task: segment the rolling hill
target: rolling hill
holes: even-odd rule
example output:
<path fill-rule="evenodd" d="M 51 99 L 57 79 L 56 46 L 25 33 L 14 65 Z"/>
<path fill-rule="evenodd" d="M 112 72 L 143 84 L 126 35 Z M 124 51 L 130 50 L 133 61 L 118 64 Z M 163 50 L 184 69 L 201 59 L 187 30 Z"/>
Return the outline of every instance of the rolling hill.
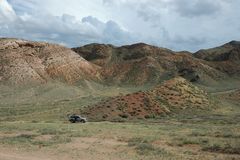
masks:
<path fill-rule="evenodd" d="M 145 92 L 141 91 L 126 95 L 110 98 L 99 103 L 95 105 L 87 107 L 80 113 L 86 115 L 89 119 L 98 121 L 105 120 L 115 121 L 121 119 L 121 118 L 125 119 L 148 118 L 152 118 L 163 115 L 176 113 L 180 110 L 199 109 L 203 109 L 205 110 L 211 108 L 211 100 L 209 100 L 209 95 L 205 92 L 192 84 L 183 78 L 177 77 L 170 80 L 166 81 L 162 84 L 157 86 L 150 90 Z"/>
<path fill-rule="evenodd" d="M 24 85 L 46 83 L 54 80 L 58 80 L 69 83 L 69 84 L 73 84 L 81 80 L 94 80 L 99 79 L 98 73 L 99 67 L 91 63 L 90 63 L 74 52 L 72 50 L 59 45 L 40 42 L 34 42 L 16 39 L 6 39 L 2 38 L 0 41 L 0 83 L 8 84 L 18 86 Z"/>
<path fill-rule="evenodd" d="M 194 57 L 205 60 L 207 65 L 208 65 L 223 73 L 224 73 L 228 76 L 235 77 L 240 77 L 240 42 L 236 41 L 232 41 L 219 47 L 203 50 L 201 50 L 192 55 L 194 55 Z"/>
<path fill-rule="evenodd" d="M 223 46 L 228 49 L 226 49 L 219 47 L 215 49 L 205 50 L 201 50 L 194 54 L 187 52 L 175 52 L 168 49 L 153 46 L 142 43 L 125 46 L 117 47 L 111 45 L 99 44 L 92 44 L 72 49 L 87 60 L 101 67 L 100 71 L 104 81 L 108 84 L 129 84 L 133 85 L 156 84 L 164 80 L 173 78 L 177 76 L 182 76 L 190 81 L 205 85 L 213 85 L 230 78 L 237 78 L 239 75 L 239 59 L 231 57 L 237 57 L 240 55 L 238 42 L 231 42 Z M 226 61 L 211 61 L 209 60 L 214 58 L 207 59 L 204 57 L 217 57 L 221 55 L 223 58 L 225 54 L 230 54 L 230 59 Z"/>
<path fill-rule="evenodd" d="M 121 117 L 126 117 L 130 119 L 139 118 L 145 118 L 169 114 L 176 113 L 180 110 L 206 110 L 211 108 L 212 101 L 206 91 L 220 91 L 228 89 L 239 89 L 240 80 L 239 71 L 239 42 L 234 41 L 219 47 L 206 50 L 201 50 L 194 54 L 187 52 L 175 52 L 165 48 L 161 48 L 141 43 L 118 47 L 112 45 L 100 44 L 91 44 L 81 47 L 70 49 L 59 45 L 40 42 L 35 42 L 17 39 L 2 38 L 0 41 L 0 73 L 1 105 L 5 107 L 12 106 L 11 110 L 15 108 L 15 105 L 30 106 L 46 105 L 46 108 L 56 108 L 60 104 L 65 107 L 62 111 L 66 110 L 65 105 L 69 108 L 67 112 L 72 109 L 75 111 L 85 105 L 91 105 L 84 112 L 88 117 L 99 120 L 112 120 Z M 236 92 L 231 96 L 238 97 L 239 93 Z M 92 104 L 99 102 L 96 106 Z M 16 86 L 21 89 L 15 89 Z"/>
<path fill-rule="evenodd" d="M 17 85 L 26 84 L 34 84 L 45 83 L 53 81 L 58 81 L 65 82 L 69 84 L 76 84 L 81 81 L 85 80 L 89 80 L 108 85 L 137 85 L 139 86 L 148 84 L 153 86 L 160 83 L 165 80 L 173 78 L 177 76 L 181 76 L 190 81 L 199 84 L 210 86 L 223 82 L 229 79 L 235 79 L 239 82 L 240 68 L 240 47 L 239 42 L 233 41 L 222 46 L 206 50 L 201 50 L 193 54 L 186 52 L 175 52 L 165 48 L 161 48 L 141 43 L 118 47 L 112 45 L 100 44 L 91 44 L 81 47 L 70 49 L 59 45 L 40 42 L 34 42 L 23 40 L 2 38 L 0 41 L 0 83 Z"/>

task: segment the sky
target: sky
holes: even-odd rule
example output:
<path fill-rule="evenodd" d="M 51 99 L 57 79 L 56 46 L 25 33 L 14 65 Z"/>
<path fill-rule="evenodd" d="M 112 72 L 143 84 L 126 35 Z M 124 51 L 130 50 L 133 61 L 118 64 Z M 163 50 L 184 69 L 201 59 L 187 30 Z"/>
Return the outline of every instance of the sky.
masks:
<path fill-rule="evenodd" d="M 176 51 L 185 50 L 194 52 L 200 49 L 215 47 L 233 40 L 240 40 L 240 0 L 87 0 L 0 0 L 0 37 L 10 37 L 38 41 L 44 41 L 54 43 L 58 43 L 70 47 L 80 46 L 91 43 L 103 43 L 112 44 L 117 46 L 137 43 L 141 42 L 171 49 Z"/>

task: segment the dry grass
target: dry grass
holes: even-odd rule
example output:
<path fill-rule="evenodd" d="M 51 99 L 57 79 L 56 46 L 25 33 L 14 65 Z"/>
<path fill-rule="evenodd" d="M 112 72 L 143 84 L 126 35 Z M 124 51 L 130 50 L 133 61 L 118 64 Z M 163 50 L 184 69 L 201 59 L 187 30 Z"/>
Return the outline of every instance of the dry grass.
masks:
<path fill-rule="evenodd" d="M 77 153 L 84 153 L 84 156 L 90 156 L 94 151 L 103 159 L 107 159 L 111 157 L 113 159 L 123 159 L 123 157 L 130 159 L 172 159 L 176 160 L 185 159 L 204 159 L 208 160 L 215 159 L 236 159 L 240 158 L 239 152 L 240 136 L 240 129 L 239 122 L 234 123 L 228 123 L 224 124 L 220 122 L 214 121 L 217 119 L 197 121 L 198 117 L 192 117 L 191 121 L 179 122 L 180 117 L 159 119 L 156 121 L 141 121 L 129 123 L 91 122 L 84 124 L 72 124 L 64 122 L 53 122 L 49 123 L 43 122 L 0 122 L 0 128 L 1 146 L 10 147 L 18 147 L 25 148 L 27 152 L 33 152 L 41 145 L 48 154 L 54 151 L 58 151 L 59 156 L 64 148 L 67 157 L 71 155 L 73 159 L 84 158 L 79 156 Z M 93 147 L 87 148 L 74 148 L 75 152 L 73 153 L 71 149 L 79 140 L 79 145 L 86 140 L 88 145 Z M 108 153 L 108 147 L 111 147 L 112 143 L 117 144 L 113 153 Z M 48 137 L 47 141 L 42 137 Z M 28 134 L 17 134 L 20 133 L 27 133 Z M 103 150 L 99 151 L 100 147 Z"/>

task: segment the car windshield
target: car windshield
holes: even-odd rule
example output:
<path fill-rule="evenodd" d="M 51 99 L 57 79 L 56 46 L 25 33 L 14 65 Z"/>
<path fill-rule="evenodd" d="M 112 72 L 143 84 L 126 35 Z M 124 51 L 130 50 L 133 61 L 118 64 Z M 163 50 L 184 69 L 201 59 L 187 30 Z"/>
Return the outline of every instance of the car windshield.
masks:
<path fill-rule="evenodd" d="M 69 117 L 71 118 L 80 118 L 80 116 L 73 115 L 71 116 Z"/>

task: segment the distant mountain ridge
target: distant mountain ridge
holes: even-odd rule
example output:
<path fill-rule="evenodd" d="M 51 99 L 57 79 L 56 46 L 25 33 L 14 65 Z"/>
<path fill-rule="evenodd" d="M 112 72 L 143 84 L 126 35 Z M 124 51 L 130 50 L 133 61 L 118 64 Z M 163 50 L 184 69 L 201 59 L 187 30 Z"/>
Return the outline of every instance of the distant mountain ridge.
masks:
<path fill-rule="evenodd" d="M 198 58 L 203 59 L 207 61 L 240 61 L 240 42 L 238 41 L 232 41 L 219 47 L 213 48 L 211 49 L 201 50 L 195 53 L 194 56 Z"/>
<path fill-rule="evenodd" d="M 118 47 L 102 44 L 92 44 L 72 49 L 87 60 L 101 67 L 101 75 L 105 78 L 104 80 L 110 83 L 121 84 L 131 84 L 140 85 L 148 83 L 156 83 L 163 80 L 172 78 L 179 75 L 187 79 L 192 82 L 197 82 L 205 84 L 212 83 L 231 77 L 236 77 L 240 75 L 240 65 L 238 65 L 240 53 L 239 46 L 239 42 L 233 41 L 220 47 L 207 50 L 201 50 L 193 54 L 186 52 L 175 52 L 168 49 L 153 46 L 142 43 Z"/>
<path fill-rule="evenodd" d="M 40 42 L 34 42 L 16 39 L 1 38 L 0 43 L 0 83 L 12 84 L 17 85 L 34 83 L 32 84 L 46 83 L 50 81 L 62 81 L 71 84 L 75 84 L 83 80 L 89 80 L 110 85 L 142 85 L 149 84 L 153 85 L 178 76 L 181 76 L 189 81 L 205 85 L 210 85 L 224 80 L 228 78 L 238 79 L 240 76 L 240 42 L 233 41 L 219 47 L 205 50 L 201 50 L 193 54 L 186 52 L 175 52 L 171 50 L 142 43 L 117 47 L 112 45 L 100 44 L 91 44 L 80 47 L 70 49 L 59 45 Z"/>
<path fill-rule="evenodd" d="M 225 73 L 228 75 L 226 76 L 231 76 L 240 77 L 240 42 L 238 41 L 232 41 L 219 47 L 214 48 L 205 50 L 201 50 L 192 55 L 196 57 L 197 58 L 202 59 L 208 62 L 205 63 L 212 67 L 215 68 L 221 72 Z"/>

